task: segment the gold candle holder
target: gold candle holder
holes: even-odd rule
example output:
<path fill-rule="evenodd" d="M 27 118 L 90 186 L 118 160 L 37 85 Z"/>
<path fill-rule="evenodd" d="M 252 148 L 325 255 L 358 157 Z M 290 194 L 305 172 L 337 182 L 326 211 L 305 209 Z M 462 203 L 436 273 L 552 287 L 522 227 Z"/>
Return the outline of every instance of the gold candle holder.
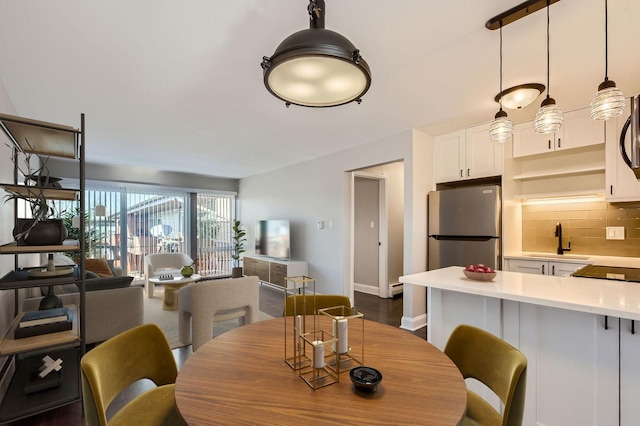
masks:
<path fill-rule="evenodd" d="M 361 313 L 347 306 L 338 306 L 318 310 L 319 314 L 327 316 L 331 318 L 332 325 L 335 342 L 330 349 L 336 357 L 328 362 L 327 367 L 339 374 L 348 371 L 357 366 L 363 365 L 364 361 L 364 315 Z M 359 336 L 361 338 L 349 340 L 349 336 Z M 353 344 L 354 341 L 362 343 Z"/>
<path fill-rule="evenodd" d="M 284 306 L 286 306 L 288 295 L 302 294 L 302 303 L 298 303 L 296 298 L 293 299 L 293 306 L 292 315 L 288 315 L 284 317 L 284 333 L 285 361 L 292 369 L 297 370 L 308 367 L 311 363 L 311 356 L 306 347 L 301 336 L 313 329 L 311 327 L 307 328 L 307 319 L 304 313 L 307 311 L 306 300 L 307 289 L 309 288 L 315 296 L 315 279 L 305 276 L 292 276 L 290 277 L 285 277 Z"/>
<path fill-rule="evenodd" d="M 300 377 L 314 390 L 339 382 L 339 374 L 334 370 L 329 367 L 329 364 L 337 362 L 336 354 L 329 349 L 336 343 L 336 339 L 329 333 L 322 330 L 306 333 L 302 335 L 303 344 L 311 356 L 311 364 L 300 370 Z"/>

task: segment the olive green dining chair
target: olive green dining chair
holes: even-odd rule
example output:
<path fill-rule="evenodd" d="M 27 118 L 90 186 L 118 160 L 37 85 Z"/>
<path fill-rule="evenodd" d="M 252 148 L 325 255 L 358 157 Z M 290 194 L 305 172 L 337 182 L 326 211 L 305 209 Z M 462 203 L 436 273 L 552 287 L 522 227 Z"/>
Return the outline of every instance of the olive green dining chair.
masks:
<path fill-rule="evenodd" d="M 521 352 L 503 340 L 481 329 L 467 325 L 460 325 L 452 333 L 445 347 L 444 352 L 456 365 L 465 379 L 473 378 L 483 383 L 493 391 L 500 399 L 504 406 L 502 415 L 480 396 L 471 390 L 467 390 L 467 407 L 463 425 L 478 425 L 491 426 L 495 425 L 510 426 L 522 426 L 525 398 L 527 359 Z"/>
<path fill-rule="evenodd" d="M 351 308 L 351 303 L 349 297 L 343 295 L 327 294 L 309 295 L 291 295 L 286 298 L 284 309 L 284 316 L 290 316 L 294 315 L 294 307 L 297 315 L 312 315 L 316 314 L 318 309 L 340 306 L 345 306 Z"/>
<path fill-rule="evenodd" d="M 87 426 L 146 425 L 185 425 L 178 411 L 175 400 L 175 382 L 178 370 L 169 345 L 161 329 L 156 324 L 145 324 L 126 331 L 100 344 L 86 353 L 81 360 L 81 371 L 84 413 Z M 128 402 L 107 421 L 107 409 L 113 400 L 127 387 L 141 379 L 149 379 L 156 385 Z"/>

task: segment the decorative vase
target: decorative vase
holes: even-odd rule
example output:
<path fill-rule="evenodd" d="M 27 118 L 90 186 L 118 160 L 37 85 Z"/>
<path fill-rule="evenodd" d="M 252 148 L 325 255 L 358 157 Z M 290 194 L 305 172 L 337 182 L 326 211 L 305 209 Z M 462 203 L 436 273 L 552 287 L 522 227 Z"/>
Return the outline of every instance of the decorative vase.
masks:
<path fill-rule="evenodd" d="M 30 245 L 34 246 L 55 245 L 60 245 L 65 239 L 67 235 L 67 231 L 65 227 L 62 219 L 51 219 L 36 221 L 35 227 L 33 225 L 34 219 L 21 219 L 19 218 L 13 232 L 14 237 L 19 245 Z M 27 231 L 29 235 L 20 235 Z"/>
<path fill-rule="evenodd" d="M 191 277 L 194 273 L 194 268 L 190 265 L 186 265 L 181 268 L 181 271 L 180 271 L 183 277 L 187 278 Z"/>
<path fill-rule="evenodd" d="M 59 296 L 55 295 L 53 291 L 53 286 L 49 286 L 47 294 L 40 302 L 39 306 L 39 310 L 44 310 L 58 308 L 62 307 L 63 305 Z"/>

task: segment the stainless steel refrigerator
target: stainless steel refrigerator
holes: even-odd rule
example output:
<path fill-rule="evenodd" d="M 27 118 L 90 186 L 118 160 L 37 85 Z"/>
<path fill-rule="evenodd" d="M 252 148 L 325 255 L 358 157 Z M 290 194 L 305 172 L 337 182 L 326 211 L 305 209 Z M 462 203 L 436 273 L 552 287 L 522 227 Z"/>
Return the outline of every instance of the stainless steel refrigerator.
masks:
<path fill-rule="evenodd" d="M 429 192 L 428 197 L 428 269 L 431 270 L 455 265 L 462 266 L 481 263 L 496 269 L 501 269 L 501 187 L 496 185 L 485 185 Z"/>

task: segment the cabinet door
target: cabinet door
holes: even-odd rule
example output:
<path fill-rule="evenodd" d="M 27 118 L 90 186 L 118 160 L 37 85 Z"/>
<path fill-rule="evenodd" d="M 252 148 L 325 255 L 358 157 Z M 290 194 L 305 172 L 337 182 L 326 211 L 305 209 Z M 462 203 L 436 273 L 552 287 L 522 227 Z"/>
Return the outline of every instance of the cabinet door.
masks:
<path fill-rule="evenodd" d="M 270 266 L 269 281 L 272 284 L 284 287 L 286 286 L 285 279 L 288 276 L 287 271 L 287 266 L 288 265 L 274 262 L 270 262 Z"/>
<path fill-rule="evenodd" d="M 435 138 L 435 153 L 434 158 L 435 162 L 434 166 L 436 183 L 447 182 L 461 180 L 464 178 L 464 171 L 465 167 L 464 162 L 465 155 L 464 151 L 465 131 L 463 130 L 440 136 Z"/>
<path fill-rule="evenodd" d="M 492 142 L 489 138 L 489 131 L 491 123 L 481 125 L 469 128 L 465 132 L 465 160 L 466 168 L 463 172 L 465 178 L 478 178 L 496 176 L 502 175 L 503 163 L 503 150 L 504 144 Z"/>
<path fill-rule="evenodd" d="M 569 149 L 605 143 L 604 123 L 593 120 L 590 116 L 588 107 L 586 108 L 565 113 L 563 117 L 563 124 L 562 128 L 563 134 L 563 138 L 556 139 L 556 150 L 560 150 Z"/>
<path fill-rule="evenodd" d="M 571 263 L 565 262 L 549 262 L 549 275 L 562 276 L 570 275 L 571 274 L 586 265 L 583 264 Z"/>
<path fill-rule="evenodd" d="M 605 174 L 606 178 L 606 197 L 607 201 L 640 201 L 640 181 L 637 180 L 634 174 L 624 161 L 620 152 L 619 141 L 623 125 L 628 117 L 630 108 L 628 98 L 626 104 L 626 112 L 615 120 L 610 120 L 605 123 L 606 131 L 606 144 L 605 148 L 606 166 Z M 627 153 L 630 156 L 630 136 L 628 131 L 625 141 Z"/>
<path fill-rule="evenodd" d="M 243 260 L 244 274 L 248 276 L 258 276 L 259 280 L 265 282 L 269 282 L 269 262 L 264 260 L 251 258 L 249 257 L 244 257 Z"/>
<path fill-rule="evenodd" d="M 640 407 L 638 396 L 640 393 L 640 360 L 638 356 L 640 353 L 640 325 L 638 321 L 635 322 L 635 334 L 631 334 L 631 320 L 621 319 L 620 342 L 620 425 L 625 426 L 637 425 L 640 418 Z"/>
<path fill-rule="evenodd" d="M 584 426 L 617 425 L 618 400 L 617 396 L 618 366 L 617 346 L 618 342 L 617 322 L 609 317 L 609 330 L 604 329 L 604 316 L 521 303 L 519 313 L 519 348 L 528 359 L 525 413 L 522 425 L 579 425 Z M 638 399 L 637 394 L 632 394 L 632 398 Z"/>
<path fill-rule="evenodd" d="M 548 262 L 535 260 L 531 260 L 509 259 L 509 271 L 524 273 L 543 275 L 548 275 Z"/>
<path fill-rule="evenodd" d="M 562 127 L 557 133 L 551 134 L 539 134 L 535 132 L 533 125 L 533 121 L 519 124 L 514 126 L 513 149 L 513 157 L 515 158 L 555 151 L 556 142 L 558 139 L 563 140 Z"/>

